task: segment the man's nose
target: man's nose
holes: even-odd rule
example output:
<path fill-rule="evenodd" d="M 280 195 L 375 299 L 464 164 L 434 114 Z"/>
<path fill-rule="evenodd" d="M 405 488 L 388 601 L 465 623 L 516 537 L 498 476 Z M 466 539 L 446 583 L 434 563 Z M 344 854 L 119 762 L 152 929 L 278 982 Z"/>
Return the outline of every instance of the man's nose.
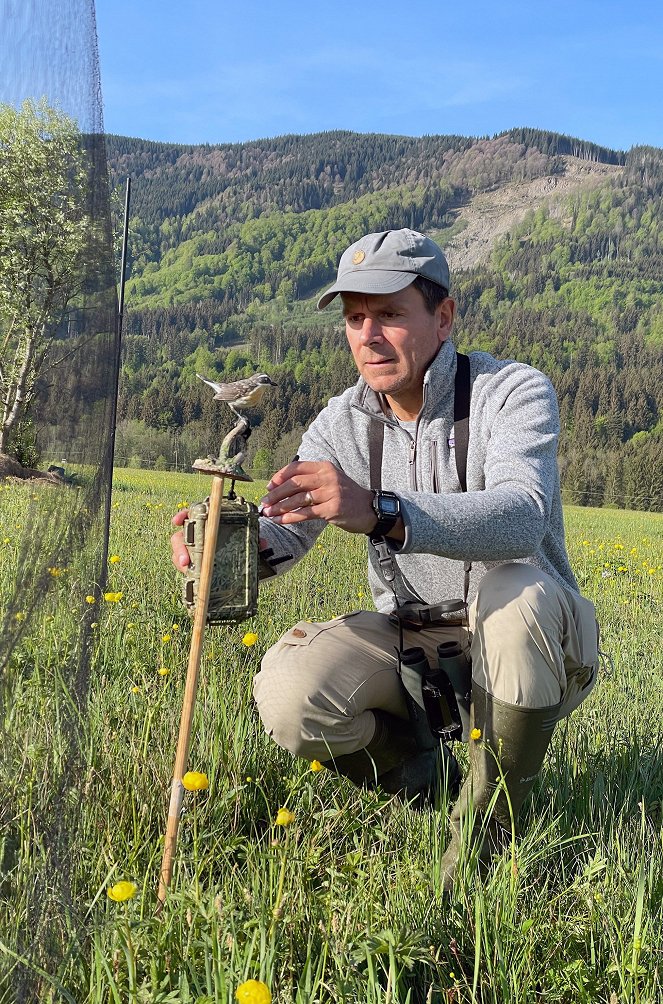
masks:
<path fill-rule="evenodd" d="M 380 323 L 377 319 L 366 316 L 363 322 L 361 332 L 361 341 L 367 343 L 373 341 L 378 338 L 382 337 L 382 327 Z"/>

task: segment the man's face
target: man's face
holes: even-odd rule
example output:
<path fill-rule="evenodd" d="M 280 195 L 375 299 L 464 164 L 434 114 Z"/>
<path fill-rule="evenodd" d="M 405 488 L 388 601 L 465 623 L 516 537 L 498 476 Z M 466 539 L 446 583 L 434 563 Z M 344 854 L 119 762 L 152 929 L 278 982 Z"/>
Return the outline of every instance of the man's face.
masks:
<path fill-rule="evenodd" d="M 429 313 L 420 291 L 411 285 L 398 292 L 389 294 L 368 294 L 346 293 L 341 294 L 348 341 L 357 367 L 364 380 L 375 392 L 384 394 L 396 416 L 405 420 L 414 419 L 419 413 L 423 400 L 423 379 L 428 366 L 451 331 L 455 305 L 449 297 L 438 306 L 433 314 Z"/>

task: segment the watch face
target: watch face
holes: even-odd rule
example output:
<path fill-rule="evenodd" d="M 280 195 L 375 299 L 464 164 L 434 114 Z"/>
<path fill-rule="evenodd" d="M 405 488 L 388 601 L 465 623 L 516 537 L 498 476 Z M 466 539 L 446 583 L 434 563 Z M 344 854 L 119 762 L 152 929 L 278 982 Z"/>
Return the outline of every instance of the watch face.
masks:
<path fill-rule="evenodd" d="M 379 499 L 379 508 L 384 515 L 398 515 L 400 510 L 399 499 L 382 494 Z"/>

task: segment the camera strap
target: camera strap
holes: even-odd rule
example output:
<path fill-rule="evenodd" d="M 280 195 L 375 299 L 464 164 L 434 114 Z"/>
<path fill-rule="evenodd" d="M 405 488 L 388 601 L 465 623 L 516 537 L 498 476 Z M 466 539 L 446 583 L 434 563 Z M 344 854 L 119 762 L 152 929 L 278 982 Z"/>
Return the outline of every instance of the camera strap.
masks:
<path fill-rule="evenodd" d="M 469 438 L 469 424 L 471 393 L 470 364 L 468 355 L 456 352 L 456 369 L 454 391 L 454 449 L 457 474 L 462 493 L 467 491 L 466 473 Z M 380 491 L 382 478 L 382 463 L 384 444 L 384 422 L 374 421 L 370 423 L 369 436 L 369 483 L 371 489 Z M 395 579 L 395 564 L 391 552 L 383 537 L 370 538 L 370 542 L 376 551 L 384 579 L 390 584 L 398 607 L 398 600 L 393 583 Z M 472 562 L 464 561 L 463 601 L 467 609 Z"/>

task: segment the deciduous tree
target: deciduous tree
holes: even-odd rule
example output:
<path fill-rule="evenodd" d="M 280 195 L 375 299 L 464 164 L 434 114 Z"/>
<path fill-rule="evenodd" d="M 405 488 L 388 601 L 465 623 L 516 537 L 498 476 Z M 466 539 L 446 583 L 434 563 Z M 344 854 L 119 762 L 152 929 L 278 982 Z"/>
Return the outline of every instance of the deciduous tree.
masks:
<path fill-rule="evenodd" d="M 87 206 L 89 196 L 85 154 L 81 136 L 75 122 L 43 101 L 26 101 L 20 109 L 0 104 L 0 453 L 10 452 L 12 432 L 29 412 L 37 379 L 45 369 L 55 366 L 71 346 L 55 340 L 55 334 L 73 300 L 81 290 L 87 266 L 88 275 L 94 228 Z"/>

